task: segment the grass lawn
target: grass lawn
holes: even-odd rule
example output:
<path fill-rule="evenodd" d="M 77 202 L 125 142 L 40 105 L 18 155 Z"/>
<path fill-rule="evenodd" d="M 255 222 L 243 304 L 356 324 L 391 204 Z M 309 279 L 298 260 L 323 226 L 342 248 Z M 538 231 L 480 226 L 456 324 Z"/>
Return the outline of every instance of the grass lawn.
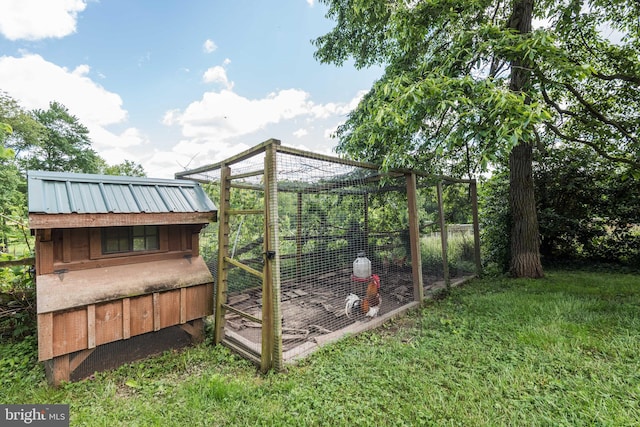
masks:
<path fill-rule="evenodd" d="M 115 371 L 97 374 L 94 379 L 51 388 L 47 387 L 41 365 L 34 365 L 35 347 L 33 340 L 17 345 L 0 344 L 0 403 L 70 403 L 71 425 L 104 426 L 253 426 L 257 425 L 398 426 L 404 425 L 515 426 L 640 426 L 640 275 L 551 270 L 543 280 L 516 280 L 489 278 L 474 281 L 378 329 L 330 345 L 281 374 L 258 375 L 254 366 L 232 355 L 226 349 L 205 344 L 122 367 Z"/>

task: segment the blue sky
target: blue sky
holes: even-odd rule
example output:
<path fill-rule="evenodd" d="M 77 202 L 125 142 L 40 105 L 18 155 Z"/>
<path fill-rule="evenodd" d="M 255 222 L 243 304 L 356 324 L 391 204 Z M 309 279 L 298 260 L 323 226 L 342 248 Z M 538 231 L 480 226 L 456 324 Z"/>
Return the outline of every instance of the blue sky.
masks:
<path fill-rule="evenodd" d="M 94 149 L 112 165 L 128 159 L 142 164 L 150 177 L 171 177 L 177 171 L 219 161 L 271 137 L 280 139 L 283 144 L 323 153 L 331 153 L 337 142 L 329 136 L 383 71 L 379 68 L 357 70 L 350 64 L 340 67 L 322 64 L 313 59 L 314 47 L 310 41 L 329 31 L 335 25 L 325 17 L 326 7 L 313 0 L 278 0 L 264 1 L 230 0 L 1 0 L 0 5 L 0 89 L 14 98 L 26 109 L 47 108 L 50 101 L 62 102 L 89 129 Z"/>

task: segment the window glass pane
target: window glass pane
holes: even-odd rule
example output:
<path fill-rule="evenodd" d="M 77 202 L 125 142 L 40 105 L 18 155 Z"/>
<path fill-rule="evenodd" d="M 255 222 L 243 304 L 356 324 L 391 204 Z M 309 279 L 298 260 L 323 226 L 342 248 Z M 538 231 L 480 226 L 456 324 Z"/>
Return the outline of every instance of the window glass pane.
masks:
<path fill-rule="evenodd" d="M 119 238 L 118 251 L 122 252 L 124 251 L 128 251 L 129 249 L 129 240 L 127 236 L 125 236 Z"/>
<path fill-rule="evenodd" d="M 133 250 L 136 251 L 141 251 L 146 249 L 145 246 L 145 241 L 144 237 L 134 237 L 133 240 Z"/>
<path fill-rule="evenodd" d="M 149 250 L 157 249 L 159 248 L 158 244 L 158 240 L 157 236 L 152 236 L 154 235 L 147 237 L 147 247 L 145 247 Z"/>
<path fill-rule="evenodd" d="M 113 239 L 107 239 L 104 243 L 104 247 L 103 252 L 107 253 L 112 252 L 116 252 L 119 250 L 118 247 L 118 241 Z"/>
<path fill-rule="evenodd" d="M 111 227 L 102 229 L 102 250 L 104 254 L 137 251 L 155 250 L 159 249 L 159 226 L 131 226 L 129 227 Z"/>
<path fill-rule="evenodd" d="M 135 237 L 144 236 L 145 232 L 145 226 L 133 226 L 133 236 Z"/>

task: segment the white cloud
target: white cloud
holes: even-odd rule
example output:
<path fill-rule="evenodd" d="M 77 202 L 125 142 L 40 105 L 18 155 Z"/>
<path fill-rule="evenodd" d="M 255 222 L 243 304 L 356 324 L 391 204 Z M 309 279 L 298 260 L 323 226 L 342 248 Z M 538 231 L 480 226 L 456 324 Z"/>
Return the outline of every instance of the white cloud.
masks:
<path fill-rule="evenodd" d="M 312 7 L 314 6 L 314 0 L 306 0 L 309 6 Z"/>
<path fill-rule="evenodd" d="M 234 83 L 229 81 L 227 76 L 226 71 L 222 66 L 215 66 L 206 70 L 203 76 L 203 81 L 206 83 L 219 83 L 223 85 L 227 89 L 231 89 Z"/>
<path fill-rule="evenodd" d="M 204 52 L 209 53 L 210 53 L 214 52 L 217 48 L 217 46 L 212 40 L 208 39 L 203 43 L 203 48 Z"/>
<path fill-rule="evenodd" d="M 172 148 L 155 152 L 151 158 L 143 163 L 150 176 L 164 176 L 169 171 L 189 169 L 223 160 L 271 137 L 277 138 L 281 135 L 293 135 L 290 139 L 283 139 L 283 143 L 305 150 L 331 155 L 335 142 L 331 135 L 339 124 L 344 122 L 345 116 L 360 100 L 366 91 L 359 92 L 354 98 L 344 103 L 317 104 L 312 101 L 309 93 L 298 89 L 289 89 L 271 93 L 262 98 L 252 99 L 244 97 L 230 90 L 225 90 L 205 92 L 201 99 L 190 104 L 183 110 L 177 109 L 166 111 L 163 120 L 164 125 L 178 127 L 184 138 Z M 298 121 L 304 121 L 304 127 L 300 127 Z"/>
<path fill-rule="evenodd" d="M 71 71 L 50 62 L 35 54 L 27 54 L 19 58 L 7 56 L 0 57 L 0 80 L 4 91 L 19 102 L 22 107 L 29 110 L 38 109 L 47 109 L 53 100 L 62 104 L 88 128 L 94 147 L 109 164 L 120 163 L 126 159 L 132 160 L 126 151 L 133 147 L 148 143 L 148 139 L 135 128 L 128 128 L 118 134 L 107 129 L 108 126 L 125 122 L 127 118 L 127 111 L 122 108 L 122 99 L 118 94 L 110 92 L 89 77 L 91 70 L 87 64 L 78 65 Z"/>
<path fill-rule="evenodd" d="M 81 0 L 3 0 L 0 3 L 0 33 L 10 40 L 37 40 L 47 38 L 61 38 L 76 32 L 77 14 L 86 8 L 86 2 Z"/>
<path fill-rule="evenodd" d="M 23 107 L 29 109 L 47 109 L 50 101 L 58 101 L 64 105 L 86 125 L 92 123 L 101 126 L 122 122 L 126 119 L 127 113 L 122 107 L 122 100 L 119 95 L 108 91 L 87 76 L 90 70 L 89 66 L 84 64 L 78 66 L 71 72 L 64 68 L 47 61 L 39 55 L 28 54 L 19 58 L 8 56 L 0 56 L 0 79 L 3 89 L 11 96 L 20 101 Z"/>
<path fill-rule="evenodd" d="M 223 60 L 223 66 L 226 66 L 230 64 L 231 62 L 232 61 L 228 58 L 225 58 L 224 62 Z"/>
<path fill-rule="evenodd" d="M 313 104 L 308 100 L 309 94 L 303 91 L 294 89 L 282 90 L 276 93 L 272 93 L 261 99 L 247 99 L 227 89 L 217 92 L 206 92 L 200 101 L 193 102 L 182 112 L 174 110 L 167 113 L 164 122 L 168 124 L 179 124 L 182 128 L 183 136 L 194 138 L 213 137 L 217 139 L 231 138 L 256 132 L 268 125 L 303 115 L 312 114 Z"/>
<path fill-rule="evenodd" d="M 308 131 L 305 129 L 301 128 L 292 133 L 295 137 L 300 138 L 304 136 L 308 135 Z"/>

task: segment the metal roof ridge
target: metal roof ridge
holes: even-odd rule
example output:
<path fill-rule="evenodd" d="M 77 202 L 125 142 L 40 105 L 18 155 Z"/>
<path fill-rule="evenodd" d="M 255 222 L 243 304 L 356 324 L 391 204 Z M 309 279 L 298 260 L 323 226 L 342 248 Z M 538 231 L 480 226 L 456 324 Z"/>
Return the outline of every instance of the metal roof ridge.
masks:
<path fill-rule="evenodd" d="M 94 183 L 104 182 L 109 183 L 143 185 L 152 185 L 188 186 L 192 187 L 196 185 L 194 181 L 186 179 L 157 178 L 141 177 L 134 177 L 114 175 L 88 174 L 84 173 L 29 170 L 27 174 L 29 178 L 36 179 L 65 182 L 66 181 Z"/>

